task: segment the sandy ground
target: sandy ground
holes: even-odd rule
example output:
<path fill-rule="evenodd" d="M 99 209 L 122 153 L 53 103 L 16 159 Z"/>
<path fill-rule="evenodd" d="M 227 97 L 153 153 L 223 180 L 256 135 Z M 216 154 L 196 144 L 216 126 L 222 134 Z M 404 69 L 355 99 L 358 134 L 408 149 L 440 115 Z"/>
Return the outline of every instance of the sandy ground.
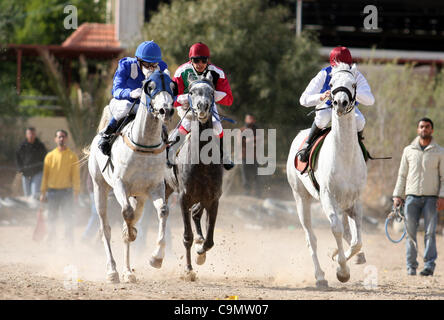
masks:
<path fill-rule="evenodd" d="M 355 265 L 350 260 L 351 278 L 348 283 L 340 283 L 335 276 L 337 264 L 327 256 L 334 247 L 334 239 L 328 227 L 320 226 L 315 230 L 318 238 L 318 255 L 330 287 L 320 290 L 315 287 L 314 270 L 312 260 L 306 245 L 304 232 L 297 225 L 297 218 L 288 219 L 287 227 L 273 227 L 253 223 L 233 214 L 233 204 L 243 199 L 226 197 L 222 200 L 215 233 L 215 246 L 208 252 L 206 264 L 199 266 L 193 263 L 197 276 L 196 282 L 188 282 L 182 279 L 184 268 L 184 248 L 182 244 L 182 222 L 177 210 L 172 210 L 169 222 L 171 234 L 171 244 L 161 269 L 153 269 L 148 263 L 156 239 L 156 227 L 153 219 L 148 230 L 146 247 L 132 254 L 132 263 L 138 283 L 107 284 L 105 280 L 105 256 L 102 242 L 81 243 L 79 239 L 85 226 L 79 224 L 76 228 L 76 246 L 70 250 L 61 242 L 50 248 L 45 244 L 32 241 L 33 224 L 25 224 L 0 227 L 0 299 L 200 299 L 217 300 L 236 296 L 240 299 L 343 299 L 347 300 L 366 299 L 444 299 L 444 254 L 438 257 L 434 277 L 407 276 L 405 269 L 405 243 L 393 244 L 386 239 L 381 221 L 378 228 L 371 232 L 365 232 L 363 237 L 367 263 L 363 265 Z M 119 273 L 123 267 L 123 251 L 119 225 L 113 225 L 113 250 Z M 419 233 L 419 253 L 423 253 L 423 234 Z M 438 251 L 443 247 L 443 236 L 437 235 Z M 420 269 L 424 265 L 420 257 Z"/>

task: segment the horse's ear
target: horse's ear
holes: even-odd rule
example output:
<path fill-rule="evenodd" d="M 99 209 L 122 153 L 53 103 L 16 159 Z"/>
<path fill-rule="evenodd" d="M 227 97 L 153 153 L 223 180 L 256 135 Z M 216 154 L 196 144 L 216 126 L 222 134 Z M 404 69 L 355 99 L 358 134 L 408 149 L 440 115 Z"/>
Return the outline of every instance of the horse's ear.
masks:
<path fill-rule="evenodd" d="M 176 82 L 172 81 L 170 84 L 170 87 L 172 91 L 174 96 L 177 96 L 178 94 L 178 87 Z"/>
<path fill-rule="evenodd" d="M 358 71 L 357 69 L 357 65 L 355 63 L 351 66 L 350 70 L 354 76 L 355 78 L 357 75 L 357 71 Z"/>
<path fill-rule="evenodd" d="M 156 83 L 155 82 L 151 80 L 146 80 L 143 86 L 143 90 L 145 94 L 150 95 L 150 91 L 151 93 L 155 88 L 156 87 Z"/>
<path fill-rule="evenodd" d="M 206 79 L 212 83 L 213 81 L 213 77 L 210 71 L 208 71 L 205 76 Z"/>

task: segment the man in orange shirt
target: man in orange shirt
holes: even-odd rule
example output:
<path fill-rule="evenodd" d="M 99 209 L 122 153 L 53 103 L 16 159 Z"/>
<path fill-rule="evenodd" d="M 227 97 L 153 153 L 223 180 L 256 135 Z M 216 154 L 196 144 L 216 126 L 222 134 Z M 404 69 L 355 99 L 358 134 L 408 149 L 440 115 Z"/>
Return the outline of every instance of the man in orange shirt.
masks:
<path fill-rule="evenodd" d="M 73 197 L 77 203 L 80 187 L 80 173 L 77 155 L 67 147 L 66 143 L 68 138 L 68 133 L 64 130 L 56 130 L 55 141 L 57 147 L 47 154 L 44 160 L 44 164 L 40 200 L 42 202 L 48 202 L 48 240 L 49 244 L 55 237 L 56 231 L 55 227 L 60 209 L 65 225 L 65 239 L 69 244 L 73 245 L 73 231 L 74 227 L 73 220 Z"/>

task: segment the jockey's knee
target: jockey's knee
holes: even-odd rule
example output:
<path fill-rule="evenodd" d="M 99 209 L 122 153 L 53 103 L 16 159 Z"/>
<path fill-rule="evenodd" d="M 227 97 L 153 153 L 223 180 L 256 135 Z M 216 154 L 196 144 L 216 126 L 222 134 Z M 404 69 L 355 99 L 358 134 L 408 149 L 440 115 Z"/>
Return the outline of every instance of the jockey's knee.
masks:
<path fill-rule="evenodd" d="M 356 117 L 356 121 L 357 131 L 359 132 L 363 130 L 365 126 L 366 122 L 364 117 L 358 117 L 360 116 Z"/>
<path fill-rule="evenodd" d="M 315 120 L 314 120 L 316 125 L 319 129 L 323 129 L 326 128 L 331 120 L 331 110 L 327 109 L 323 110 L 321 110 L 316 112 Z"/>

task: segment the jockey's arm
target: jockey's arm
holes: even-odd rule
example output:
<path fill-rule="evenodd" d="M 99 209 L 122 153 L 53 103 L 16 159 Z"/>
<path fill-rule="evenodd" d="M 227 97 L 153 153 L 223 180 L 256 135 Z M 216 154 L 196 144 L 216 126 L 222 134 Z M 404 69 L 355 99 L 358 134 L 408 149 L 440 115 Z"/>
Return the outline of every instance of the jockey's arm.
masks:
<path fill-rule="evenodd" d="M 227 78 L 225 77 L 220 77 L 217 81 L 217 82 L 215 90 L 215 102 L 219 104 L 227 106 L 231 106 L 233 102 L 233 98 L 231 88 Z"/>
<path fill-rule="evenodd" d="M 172 79 L 172 81 L 176 83 L 178 92 L 177 93 L 177 97 L 175 101 L 174 102 L 174 107 L 177 107 L 182 106 L 183 103 L 188 101 L 187 95 L 184 95 L 185 87 L 184 82 L 181 76 L 181 74 L 176 72 L 176 73 Z M 188 107 L 188 106 L 189 105 L 185 106 Z"/>
<path fill-rule="evenodd" d="M 370 106 L 374 104 L 375 100 L 375 99 L 371 91 L 371 89 L 367 81 L 363 75 L 358 71 L 357 78 L 356 76 L 357 84 L 356 100 L 360 103 L 364 105 Z"/>
<path fill-rule="evenodd" d="M 127 81 L 130 75 L 130 64 L 120 61 L 118 67 L 114 76 L 113 83 L 112 94 L 115 99 L 119 99 L 120 100 L 125 99 L 129 100 L 131 99 L 130 95 L 131 89 L 126 86 Z"/>
<path fill-rule="evenodd" d="M 327 71 L 321 70 L 310 82 L 301 96 L 299 101 L 302 106 L 307 107 L 312 107 L 317 105 L 322 102 L 321 98 L 322 94 L 320 92 L 322 89 L 327 76 Z"/>

